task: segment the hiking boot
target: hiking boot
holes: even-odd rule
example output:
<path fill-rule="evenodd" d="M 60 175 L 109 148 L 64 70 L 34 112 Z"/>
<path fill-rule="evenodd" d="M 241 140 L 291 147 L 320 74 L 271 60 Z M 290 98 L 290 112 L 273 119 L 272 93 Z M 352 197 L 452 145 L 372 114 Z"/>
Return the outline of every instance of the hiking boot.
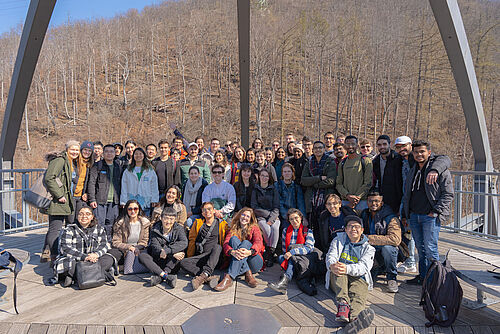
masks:
<path fill-rule="evenodd" d="M 310 296 L 313 296 L 317 294 L 317 290 L 315 286 L 310 279 L 306 278 L 304 278 L 297 281 L 297 284 L 300 290 Z"/>
<path fill-rule="evenodd" d="M 165 279 L 167 286 L 168 284 L 171 288 L 175 288 L 176 286 L 177 279 L 177 275 L 173 275 L 169 274 L 170 275 L 166 275 Z"/>
<path fill-rule="evenodd" d="M 44 249 L 40 257 L 40 263 L 45 263 L 50 261 L 51 259 L 51 253 L 49 248 L 48 247 Z"/>
<path fill-rule="evenodd" d="M 407 280 L 405 282 L 410 285 L 415 285 L 422 286 L 423 284 L 423 280 L 420 276 L 416 276 L 415 278 Z"/>
<path fill-rule="evenodd" d="M 198 289 L 203 283 L 205 283 L 209 276 L 204 272 L 203 273 L 197 276 L 192 279 L 191 283 L 193 290 L 194 291 Z"/>
<path fill-rule="evenodd" d="M 388 280 L 387 283 L 387 288 L 389 292 L 393 293 L 397 293 L 398 291 L 398 285 L 396 280 Z"/>
<path fill-rule="evenodd" d="M 217 291 L 221 292 L 226 290 L 233 285 L 233 280 L 230 275 L 226 273 L 223 279 L 214 289 Z"/>
<path fill-rule="evenodd" d="M 161 283 L 163 279 L 162 278 L 161 276 L 153 274 L 150 278 L 150 282 L 149 286 L 152 287 L 157 285 Z"/>
<path fill-rule="evenodd" d="M 357 318 L 356 318 L 344 327 L 343 332 L 345 334 L 355 334 L 369 327 L 373 320 L 375 315 L 374 311 L 372 309 L 368 308 L 360 312 Z"/>
<path fill-rule="evenodd" d="M 249 271 L 245 272 L 245 280 L 249 287 L 254 288 L 256 288 L 258 284 L 257 280 L 254 277 L 251 271 L 252 270 L 247 270 Z"/>
<path fill-rule="evenodd" d="M 405 264 L 407 263 L 403 263 L 398 266 L 397 267 L 397 272 L 400 273 L 412 273 L 417 272 L 417 268 L 415 264 L 411 265 Z"/>
<path fill-rule="evenodd" d="M 264 258 L 266 267 L 270 268 L 271 267 L 274 265 L 274 258 L 275 248 L 270 247 L 266 247 L 265 253 L 264 254 Z"/>
<path fill-rule="evenodd" d="M 345 323 L 349 322 L 349 320 L 350 306 L 344 301 L 340 303 L 339 303 L 337 307 L 338 310 L 336 316 L 336 321 L 339 322 L 345 322 Z"/>
<path fill-rule="evenodd" d="M 268 283 L 268 287 L 277 292 L 282 294 L 286 294 L 287 290 L 287 287 L 290 280 L 287 275 L 282 275 L 279 281 L 275 283 Z"/>

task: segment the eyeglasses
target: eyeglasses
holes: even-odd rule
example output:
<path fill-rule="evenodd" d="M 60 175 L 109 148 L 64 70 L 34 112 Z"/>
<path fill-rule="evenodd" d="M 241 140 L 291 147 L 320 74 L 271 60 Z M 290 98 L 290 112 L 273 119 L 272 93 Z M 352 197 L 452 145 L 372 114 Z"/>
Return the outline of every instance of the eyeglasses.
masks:
<path fill-rule="evenodd" d="M 82 216 L 89 217 L 93 215 L 93 213 L 89 212 L 80 212 L 79 211 L 78 216 Z"/>
<path fill-rule="evenodd" d="M 314 147 L 312 148 L 316 150 L 323 149 L 322 145 L 321 147 L 319 146 Z"/>
<path fill-rule="evenodd" d="M 357 224 L 355 225 L 350 225 L 346 226 L 346 229 L 354 229 L 359 230 L 363 227 L 362 226 Z"/>
<path fill-rule="evenodd" d="M 222 174 L 225 172 L 221 171 L 214 171 L 211 173 L 216 174 Z"/>
<path fill-rule="evenodd" d="M 370 148 L 372 147 L 369 145 L 368 145 L 359 146 L 363 149 Z"/>
<path fill-rule="evenodd" d="M 136 212 L 140 210 L 139 209 L 138 207 L 129 207 L 128 206 L 127 211 L 132 211 Z"/>

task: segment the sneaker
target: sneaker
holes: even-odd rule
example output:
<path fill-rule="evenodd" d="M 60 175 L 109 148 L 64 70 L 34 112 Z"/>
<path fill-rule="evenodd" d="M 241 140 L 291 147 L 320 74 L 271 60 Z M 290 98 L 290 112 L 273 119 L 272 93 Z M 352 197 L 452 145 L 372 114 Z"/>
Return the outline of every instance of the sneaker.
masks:
<path fill-rule="evenodd" d="M 375 314 L 371 307 L 360 312 L 357 318 L 356 318 L 344 327 L 343 332 L 345 334 L 355 334 L 369 327 L 374 319 Z"/>
<path fill-rule="evenodd" d="M 158 275 L 152 275 L 150 279 L 150 286 L 152 287 L 157 285 L 161 283 L 163 279 Z"/>
<path fill-rule="evenodd" d="M 398 264 L 397 271 L 399 273 L 410 273 L 417 272 L 417 268 L 415 264 L 411 265 L 405 264 L 407 263 L 403 263 L 399 265 Z"/>
<path fill-rule="evenodd" d="M 416 276 L 415 278 L 407 280 L 405 282 L 410 285 L 415 285 L 422 286 L 423 284 L 423 280 L 420 276 Z"/>
<path fill-rule="evenodd" d="M 337 305 L 338 311 L 336 315 L 336 321 L 341 322 L 349 322 L 349 319 L 350 307 L 347 303 L 343 302 L 342 302 Z"/>
<path fill-rule="evenodd" d="M 169 274 L 170 275 L 166 275 L 165 280 L 167 284 L 168 285 L 172 288 L 175 288 L 176 286 L 177 279 L 177 275 L 173 275 Z"/>
<path fill-rule="evenodd" d="M 387 283 L 387 288 L 389 292 L 393 293 L 397 293 L 398 291 L 398 285 L 396 280 L 388 280 Z"/>

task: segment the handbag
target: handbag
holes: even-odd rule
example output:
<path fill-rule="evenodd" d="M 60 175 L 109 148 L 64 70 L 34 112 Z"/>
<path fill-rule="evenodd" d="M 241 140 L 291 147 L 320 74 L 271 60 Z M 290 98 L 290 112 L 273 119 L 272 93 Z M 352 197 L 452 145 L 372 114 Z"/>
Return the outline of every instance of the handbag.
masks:
<path fill-rule="evenodd" d="M 126 255 L 125 256 L 123 269 L 125 275 L 132 274 L 136 274 L 149 272 L 149 271 L 143 264 L 139 262 L 138 256 L 137 256 L 131 251 L 127 251 Z"/>
<path fill-rule="evenodd" d="M 39 177 L 29 189 L 25 192 L 24 196 L 24 200 L 29 204 L 34 207 L 38 209 L 48 209 L 53 199 L 52 195 L 47 189 L 45 182 L 45 178 L 46 172 L 41 176 Z M 64 187 L 60 179 L 63 169 L 62 168 L 55 180 L 59 187 Z"/>
<path fill-rule="evenodd" d="M 106 281 L 105 275 L 100 263 L 98 262 L 78 261 L 76 264 L 76 279 L 79 289 L 83 290 L 98 287 L 104 285 Z"/>

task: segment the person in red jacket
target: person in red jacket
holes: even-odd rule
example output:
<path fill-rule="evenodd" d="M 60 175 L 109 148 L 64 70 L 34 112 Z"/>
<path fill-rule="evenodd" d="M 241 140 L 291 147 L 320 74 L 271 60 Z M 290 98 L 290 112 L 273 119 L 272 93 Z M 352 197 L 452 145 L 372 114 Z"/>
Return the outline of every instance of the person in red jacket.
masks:
<path fill-rule="evenodd" d="M 216 291 L 224 291 L 230 287 L 237 276 L 245 274 L 245 280 L 250 287 L 255 289 L 257 282 L 253 276 L 253 273 L 260 271 L 263 266 L 263 256 L 264 248 L 262 235 L 253 210 L 247 207 L 243 207 L 233 218 L 231 224 L 231 229 L 226 235 L 223 247 L 224 254 L 230 257 L 230 262 L 228 270 L 223 279 L 215 288 Z"/>

